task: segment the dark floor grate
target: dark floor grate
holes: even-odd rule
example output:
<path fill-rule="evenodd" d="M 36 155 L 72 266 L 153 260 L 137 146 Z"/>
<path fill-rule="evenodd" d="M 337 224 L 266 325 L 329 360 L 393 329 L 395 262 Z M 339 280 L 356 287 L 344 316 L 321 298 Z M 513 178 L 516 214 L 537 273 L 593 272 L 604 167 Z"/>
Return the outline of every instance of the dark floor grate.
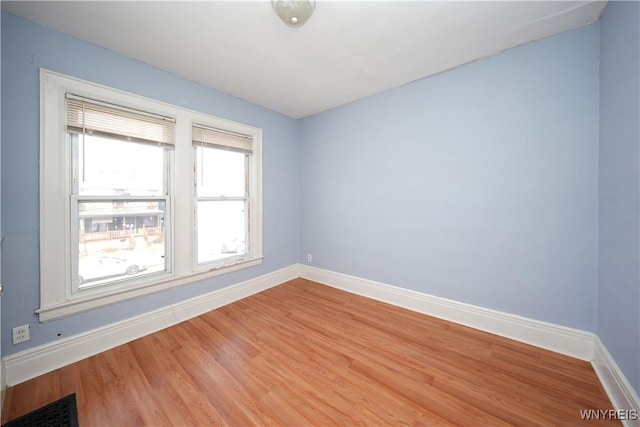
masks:
<path fill-rule="evenodd" d="M 1 427 L 78 427 L 77 408 L 75 394 L 71 394 L 59 400 L 42 407 L 20 417 L 6 423 Z"/>

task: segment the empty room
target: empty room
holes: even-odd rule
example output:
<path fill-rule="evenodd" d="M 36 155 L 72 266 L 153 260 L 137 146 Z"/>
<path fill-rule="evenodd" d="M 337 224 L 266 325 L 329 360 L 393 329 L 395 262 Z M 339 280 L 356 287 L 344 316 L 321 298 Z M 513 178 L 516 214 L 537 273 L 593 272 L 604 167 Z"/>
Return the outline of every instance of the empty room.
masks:
<path fill-rule="evenodd" d="M 3 425 L 157 426 L 368 425 L 477 426 L 640 425 L 640 1 L 398 1 L 264 0 L 260 1 L 1 1 L 0 253 L 1 421 Z"/>

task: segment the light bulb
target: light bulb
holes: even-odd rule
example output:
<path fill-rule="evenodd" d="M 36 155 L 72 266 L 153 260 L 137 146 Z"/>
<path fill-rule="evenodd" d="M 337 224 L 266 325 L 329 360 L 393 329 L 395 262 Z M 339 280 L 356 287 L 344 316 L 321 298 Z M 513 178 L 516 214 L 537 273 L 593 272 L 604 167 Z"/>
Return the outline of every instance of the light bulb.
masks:
<path fill-rule="evenodd" d="M 307 21 L 314 11 L 315 7 L 315 0 L 272 0 L 272 5 L 276 13 L 283 21 L 286 24 L 293 27 L 298 27 L 303 25 Z"/>

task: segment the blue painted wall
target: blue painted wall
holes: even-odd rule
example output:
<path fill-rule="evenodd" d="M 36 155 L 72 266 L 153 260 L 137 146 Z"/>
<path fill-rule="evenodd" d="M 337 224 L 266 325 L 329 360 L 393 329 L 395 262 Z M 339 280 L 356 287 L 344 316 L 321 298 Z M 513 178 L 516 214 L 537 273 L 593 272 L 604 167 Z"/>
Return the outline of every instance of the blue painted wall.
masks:
<path fill-rule="evenodd" d="M 601 21 L 600 112 L 600 163 L 599 194 L 600 198 L 599 233 L 598 335 L 618 364 L 633 387 L 640 395 L 640 2 L 610 2 Z"/>
<path fill-rule="evenodd" d="M 498 310 L 589 331 L 596 331 L 598 192 L 598 122 L 599 24 L 594 24 L 538 41 L 303 120 L 301 133 L 301 262 L 306 262 L 306 253 L 312 253 L 314 266 Z"/>
<path fill-rule="evenodd" d="M 3 12 L 2 17 L 2 154 L 1 158 L 2 210 L 2 227 L 5 238 L 2 254 L 2 271 L 5 288 L 2 315 L 2 348 L 5 355 L 54 340 L 60 332 L 63 337 L 75 334 L 252 278 L 297 263 L 299 254 L 298 202 L 299 152 L 299 125 L 295 120 L 111 52 Z M 100 309 L 91 312 L 44 324 L 38 323 L 34 312 L 39 306 L 39 73 L 40 67 L 224 118 L 263 128 L 263 188 L 264 194 L 263 217 L 264 234 L 263 239 L 264 262 L 261 266 Z M 11 328 L 29 322 L 32 327 L 32 341 L 14 346 L 11 342 Z"/>

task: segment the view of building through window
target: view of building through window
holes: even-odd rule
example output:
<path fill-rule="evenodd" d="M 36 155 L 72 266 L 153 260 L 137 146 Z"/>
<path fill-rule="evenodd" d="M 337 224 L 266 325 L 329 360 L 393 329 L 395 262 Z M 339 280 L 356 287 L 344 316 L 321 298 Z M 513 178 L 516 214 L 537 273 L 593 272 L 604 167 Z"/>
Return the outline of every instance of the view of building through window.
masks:
<path fill-rule="evenodd" d="M 263 262 L 262 241 L 262 170 L 261 129 L 40 69 L 42 119 L 40 173 L 40 210 L 48 214 L 41 216 L 40 238 L 41 302 L 38 314 L 41 321 L 51 320 L 188 283 L 259 265 Z"/>
<path fill-rule="evenodd" d="M 130 202 L 111 201 L 105 202 L 78 202 L 79 238 L 78 281 L 81 288 L 132 275 L 165 271 L 165 230 L 164 232 L 165 205 L 164 201 L 150 200 Z"/>
<path fill-rule="evenodd" d="M 165 214 L 166 210 L 165 189 L 165 149 L 158 146 L 128 142 L 110 138 L 71 134 L 75 149 L 74 168 L 76 172 L 74 180 L 74 193 L 78 194 L 77 211 L 78 240 L 77 277 L 79 289 L 99 285 L 133 276 L 158 272 L 166 270 Z"/>
<path fill-rule="evenodd" d="M 78 243 L 77 268 L 78 288 L 82 289 L 136 276 L 166 271 L 166 234 L 166 149 L 156 145 L 130 142 L 99 136 L 71 134 L 75 154 L 74 169 L 76 173 L 74 193 L 78 195 L 77 210 Z M 247 171 L 248 154 L 242 152 L 208 147 L 196 147 L 196 162 L 197 262 L 200 264 L 247 254 L 247 218 L 248 204 Z"/>

